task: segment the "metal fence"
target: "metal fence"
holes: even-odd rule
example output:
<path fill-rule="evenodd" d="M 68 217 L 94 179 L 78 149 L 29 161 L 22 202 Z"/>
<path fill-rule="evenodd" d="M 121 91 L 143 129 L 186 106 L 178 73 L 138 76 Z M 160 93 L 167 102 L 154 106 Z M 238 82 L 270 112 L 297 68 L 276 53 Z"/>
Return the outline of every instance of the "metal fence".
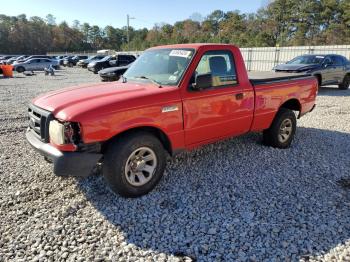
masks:
<path fill-rule="evenodd" d="M 240 49 L 242 53 L 248 71 L 269 71 L 278 64 L 284 63 L 292 59 L 297 56 L 305 54 L 338 54 L 350 58 L 350 45 L 334 45 L 332 46 L 305 46 L 283 47 L 264 47 L 242 48 Z M 83 52 L 56 52 L 48 53 L 48 55 L 96 55 L 97 51 L 87 51 Z M 122 52 L 118 52 L 112 51 L 113 54 L 129 54 L 140 55 L 143 51 Z"/>
<path fill-rule="evenodd" d="M 305 54 L 338 54 L 350 58 L 350 45 L 335 45 L 333 46 L 306 46 L 284 47 L 272 47 L 250 48 L 242 48 L 240 49 L 244 58 L 246 66 L 248 71 L 269 71 L 278 64 L 284 63 L 292 59 L 297 56 Z"/>
<path fill-rule="evenodd" d="M 81 55 L 92 56 L 97 54 L 97 51 L 95 50 L 91 50 L 87 51 L 73 52 L 48 52 L 47 55 L 52 56 L 56 56 L 73 55 Z"/>
<path fill-rule="evenodd" d="M 91 51 L 71 52 L 48 52 L 47 55 L 52 56 L 59 56 L 70 55 L 68 56 L 75 55 L 81 55 L 92 56 L 97 55 L 97 50 L 93 50 Z M 138 56 L 143 52 L 141 51 L 129 51 L 131 52 L 125 51 L 116 51 L 111 50 L 105 54 L 111 55 L 124 54 L 130 54 Z"/>

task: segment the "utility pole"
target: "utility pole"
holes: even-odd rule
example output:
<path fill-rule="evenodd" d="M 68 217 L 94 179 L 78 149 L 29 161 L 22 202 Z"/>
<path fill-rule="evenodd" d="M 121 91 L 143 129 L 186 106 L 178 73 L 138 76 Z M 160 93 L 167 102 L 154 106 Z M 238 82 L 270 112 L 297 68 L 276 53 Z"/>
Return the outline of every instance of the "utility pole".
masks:
<path fill-rule="evenodd" d="M 128 13 L 127 18 L 127 39 L 128 51 L 130 51 L 130 43 L 129 45 L 130 41 L 130 37 L 129 33 L 130 21 L 131 19 L 135 19 L 134 17 L 130 17 Z"/>

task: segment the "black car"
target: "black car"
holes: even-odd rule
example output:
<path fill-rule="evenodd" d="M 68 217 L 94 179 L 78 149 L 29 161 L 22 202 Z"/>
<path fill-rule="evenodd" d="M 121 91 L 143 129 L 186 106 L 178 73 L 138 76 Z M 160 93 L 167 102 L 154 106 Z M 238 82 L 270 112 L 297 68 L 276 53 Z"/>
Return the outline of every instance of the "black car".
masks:
<path fill-rule="evenodd" d="M 106 69 L 104 68 L 117 67 L 124 66 L 128 65 L 136 60 L 136 57 L 132 55 L 117 55 L 113 56 L 106 56 L 105 58 L 98 61 L 95 61 L 88 64 L 88 70 L 93 72 L 96 74 L 101 70 Z"/>
<path fill-rule="evenodd" d="M 108 81 L 118 81 L 120 78 L 127 70 L 131 65 L 130 63 L 129 65 L 120 67 L 113 67 L 104 69 L 99 71 L 98 73 L 101 78 L 101 81 L 105 82 Z"/>
<path fill-rule="evenodd" d="M 68 57 L 63 60 L 63 66 L 65 66 L 72 67 L 76 65 L 79 60 L 83 59 L 87 59 L 88 57 L 89 56 L 81 55 L 75 55 L 77 56 Z"/>
<path fill-rule="evenodd" d="M 348 89 L 350 84 L 350 62 L 345 56 L 329 54 L 331 55 L 307 55 L 299 56 L 293 59 L 285 64 L 278 65 L 272 69 L 276 72 L 293 73 L 304 73 L 309 74 L 315 76 L 318 80 L 320 86 L 324 85 L 337 84 L 341 90 Z"/>
<path fill-rule="evenodd" d="M 91 62 L 100 60 L 104 58 L 106 56 L 104 55 L 95 55 L 97 56 L 93 56 L 86 59 L 82 59 L 77 62 L 77 66 L 84 68 L 87 68 L 88 64 Z"/>
<path fill-rule="evenodd" d="M 74 56 L 69 56 L 65 55 L 67 56 L 60 56 L 55 58 L 58 59 L 59 63 L 59 64 L 63 66 L 64 60 L 68 58 L 72 58 Z"/>

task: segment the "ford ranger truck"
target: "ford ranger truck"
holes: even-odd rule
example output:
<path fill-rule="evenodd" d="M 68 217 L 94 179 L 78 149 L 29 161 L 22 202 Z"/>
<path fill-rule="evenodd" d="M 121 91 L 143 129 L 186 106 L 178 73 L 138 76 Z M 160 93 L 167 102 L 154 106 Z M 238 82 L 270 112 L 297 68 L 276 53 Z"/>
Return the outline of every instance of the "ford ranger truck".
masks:
<path fill-rule="evenodd" d="M 161 178 L 165 169 L 167 154 L 174 155 L 184 150 L 190 150 L 206 144 L 252 132 L 261 131 L 266 145 L 282 149 L 289 148 L 296 132 L 296 119 L 313 110 L 318 90 L 317 79 L 311 76 L 299 75 L 258 73 L 248 77 L 240 49 L 232 45 L 216 44 L 183 44 L 156 47 L 146 50 L 130 67 L 119 82 L 101 83 L 80 86 L 54 91 L 35 98 L 29 106 L 29 126 L 25 136 L 33 147 L 48 160 L 53 163 L 53 172 L 59 176 L 88 176 L 97 164 L 102 165 L 102 173 L 110 188 L 124 197 L 137 197 L 145 194 L 152 190 Z"/>

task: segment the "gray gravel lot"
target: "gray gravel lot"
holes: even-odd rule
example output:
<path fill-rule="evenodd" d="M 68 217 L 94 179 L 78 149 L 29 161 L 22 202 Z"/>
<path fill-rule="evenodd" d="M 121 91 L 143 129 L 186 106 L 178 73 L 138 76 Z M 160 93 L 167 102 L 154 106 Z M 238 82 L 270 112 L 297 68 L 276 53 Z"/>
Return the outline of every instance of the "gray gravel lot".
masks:
<path fill-rule="evenodd" d="M 24 133 L 27 125 L 26 110 L 30 99 L 43 92 L 77 84 L 99 82 L 98 76 L 81 69 L 66 69 L 51 77 L 40 74 L 28 78 L 15 73 L 15 79 L 0 79 L 0 261 L 199 261 L 323 261 L 350 261 L 350 90 L 341 91 L 334 87 L 323 88 L 319 93 L 317 109 L 300 120 L 295 142 L 289 150 L 280 150 L 261 146 L 261 134 L 251 134 L 204 147 L 168 160 L 168 168 L 160 184 L 149 195 L 136 199 L 124 199 L 109 192 L 102 178 L 97 175 L 84 179 L 54 177 L 51 166 L 26 143 Z"/>

